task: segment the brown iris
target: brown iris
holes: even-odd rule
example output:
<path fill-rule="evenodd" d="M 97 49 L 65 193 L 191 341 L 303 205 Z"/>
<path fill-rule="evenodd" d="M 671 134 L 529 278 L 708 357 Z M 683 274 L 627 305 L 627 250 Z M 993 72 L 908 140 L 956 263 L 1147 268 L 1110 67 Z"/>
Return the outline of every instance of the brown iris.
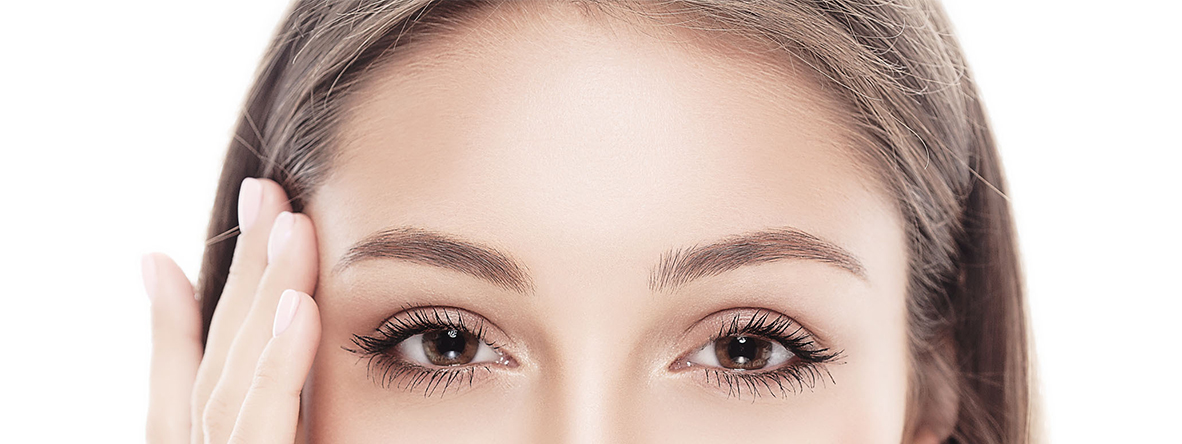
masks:
<path fill-rule="evenodd" d="M 423 332 L 422 344 L 425 354 L 431 364 L 439 366 L 447 366 L 462 365 L 471 362 L 478 349 L 479 343 L 477 338 L 473 335 L 457 329 L 440 329 Z"/>
<path fill-rule="evenodd" d="M 714 344 L 715 354 L 721 366 L 730 369 L 753 370 L 760 369 L 766 366 L 772 351 L 772 343 L 766 340 L 749 336 L 728 336 L 716 340 Z"/>

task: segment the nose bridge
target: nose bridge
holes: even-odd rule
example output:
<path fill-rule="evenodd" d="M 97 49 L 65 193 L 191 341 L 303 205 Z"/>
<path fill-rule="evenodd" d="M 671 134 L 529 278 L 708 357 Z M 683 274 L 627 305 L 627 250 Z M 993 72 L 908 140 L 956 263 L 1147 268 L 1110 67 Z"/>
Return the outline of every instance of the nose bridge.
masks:
<path fill-rule="evenodd" d="M 548 332 L 554 340 L 545 362 L 540 390 L 544 392 L 538 399 L 543 403 L 537 411 L 545 416 L 538 421 L 540 442 L 583 444 L 629 442 L 629 403 L 636 399 L 638 369 L 631 365 L 630 358 L 633 342 L 628 339 L 636 310 L 628 308 L 624 300 L 636 295 L 620 294 L 623 290 L 606 285 L 600 285 L 588 285 L 564 289 L 560 295 L 552 295 L 566 300 L 551 306 L 553 315 Z"/>
<path fill-rule="evenodd" d="M 545 405 L 539 410 L 545 417 L 540 421 L 542 442 L 582 444 L 618 442 L 622 434 L 612 412 L 619 411 L 615 405 L 618 380 L 610 370 L 594 369 L 576 362 L 567 362 L 546 383 L 544 389 L 547 395 L 542 398 Z"/>

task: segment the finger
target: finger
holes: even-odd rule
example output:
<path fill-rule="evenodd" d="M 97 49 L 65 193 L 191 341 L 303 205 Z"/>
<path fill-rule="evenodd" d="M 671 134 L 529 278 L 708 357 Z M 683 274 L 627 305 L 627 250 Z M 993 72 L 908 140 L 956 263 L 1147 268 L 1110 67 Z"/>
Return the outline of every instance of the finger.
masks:
<path fill-rule="evenodd" d="M 206 405 L 203 414 L 203 424 L 207 440 L 221 442 L 229 436 L 234 423 L 233 418 L 237 415 L 251 383 L 251 376 L 257 366 L 259 358 L 271 337 L 271 328 L 280 296 L 287 288 L 307 293 L 313 292 L 318 274 L 318 260 L 316 240 L 311 220 L 303 214 L 282 213 L 276 220 L 268 247 L 270 262 L 262 278 L 251 308 L 227 356 L 222 374 Z"/>
<path fill-rule="evenodd" d="M 300 404 L 300 394 L 312 365 L 320 335 L 320 323 L 317 307 L 313 299 L 306 294 L 292 290 L 284 291 L 271 327 L 273 336 L 265 348 L 256 367 L 253 379 L 228 442 L 244 444 L 289 444 L 295 441 Z"/>
<path fill-rule="evenodd" d="M 151 303 L 152 327 L 152 354 L 150 367 L 149 406 L 146 434 L 148 443 L 182 443 L 190 439 L 190 397 L 197 370 L 202 358 L 201 321 L 199 309 L 192 287 L 182 270 L 169 258 L 163 254 L 153 253 L 142 258 L 144 284 Z"/>
<path fill-rule="evenodd" d="M 206 404 L 221 376 L 226 356 L 232 343 L 249 311 L 267 262 L 266 254 L 267 244 L 273 222 L 279 213 L 290 210 L 287 196 L 281 186 L 268 179 L 245 178 L 241 184 L 238 201 L 239 233 L 236 243 L 228 277 L 211 320 L 203 358 L 192 395 L 192 442 L 197 443 L 205 442 L 202 436 L 202 415 Z"/>
<path fill-rule="evenodd" d="M 285 191 L 276 183 L 267 179 L 245 178 L 242 183 L 239 194 L 238 209 L 240 233 L 237 239 L 229 274 L 211 321 L 205 360 L 212 369 L 219 369 L 250 308 L 260 280 L 267 264 L 267 244 L 275 218 L 282 212 L 291 210 Z"/>

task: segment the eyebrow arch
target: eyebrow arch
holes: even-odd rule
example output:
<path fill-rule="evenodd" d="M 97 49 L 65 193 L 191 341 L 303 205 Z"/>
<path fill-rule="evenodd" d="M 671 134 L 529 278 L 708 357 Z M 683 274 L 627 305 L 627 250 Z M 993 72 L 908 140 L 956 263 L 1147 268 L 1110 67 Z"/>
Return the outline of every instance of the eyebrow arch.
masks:
<path fill-rule="evenodd" d="M 717 275 L 745 266 L 790 259 L 811 260 L 831 264 L 866 280 L 866 271 L 857 257 L 833 243 L 794 228 L 783 228 L 759 231 L 728 237 L 710 244 L 670 250 L 664 253 L 649 278 L 649 289 L 655 292 L 669 291 L 700 278 Z M 534 286 L 525 266 L 495 248 L 464 240 L 458 237 L 416 227 L 406 226 L 376 232 L 350 247 L 332 269 L 335 274 L 355 263 L 370 259 L 394 259 L 453 270 L 485 280 L 497 286 L 524 294 L 532 293 Z"/>
<path fill-rule="evenodd" d="M 509 256 L 491 247 L 485 246 L 440 233 L 415 227 L 399 227 L 376 232 L 351 247 L 343 256 L 332 271 L 336 273 L 355 263 L 369 259 L 394 259 L 453 270 L 479 278 L 501 287 L 524 294 L 533 291 L 533 284 L 524 267 Z"/>
<path fill-rule="evenodd" d="M 672 290 L 699 278 L 716 275 L 745 266 L 787 259 L 799 259 L 817 261 L 834 265 L 849 272 L 862 279 L 866 278 L 864 267 L 855 256 L 837 245 L 805 232 L 791 228 L 758 231 L 730 237 L 707 245 L 671 250 L 663 254 L 657 266 L 653 268 L 650 278 L 650 290 L 657 292 Z"/>

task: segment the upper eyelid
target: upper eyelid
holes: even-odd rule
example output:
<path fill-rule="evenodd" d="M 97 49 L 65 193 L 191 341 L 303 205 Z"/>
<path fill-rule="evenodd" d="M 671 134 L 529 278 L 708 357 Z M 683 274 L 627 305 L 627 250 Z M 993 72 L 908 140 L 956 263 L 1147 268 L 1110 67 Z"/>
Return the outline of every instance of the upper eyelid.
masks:
<path fill-rule="evenodd" d="M 811 335 L 813 334 L 812 330 L 807 328 L 793 317 L 773 309 L 758 307 L 730 307 L 732 308 L 721 309 L 710 313 L 693 322 L 683 330 L 682 335 L 683 336 L 688 334 L 697 328 L 704 322 L 710 321 L 713 319 L 722 317 L 724 314 L 733 312 L 750 311 L 759 314 L 767 313 L 788 319 L 793 323 L 799 326 Z M 725 323 L 719 323 L 720 327 L 725 326 Z"/>
<path fill-rule="evenodd" d="M 714 340 L 732 334 L 743 332 L 745 327 L 749 327 L 750 323 L 743 323 L 736 332 L 728 333 L 727 326 L 727 319 L 731 319 L 731 313 L 740 314 L 738 312 L 749 311 L 752 318 L 765 314 L 775 317 L 770 319 L 784 319 L 791 323 L 792 327 L 785 330 L 785 334 L 789 335 L 801 331 L 817 348 L 830 350 L 834 350 L 830 341 L 826 338 L 818 334 L 796 318 L 776 310 L 760 307 L 734 307 L 715 311 L 690 324 L 680 336 L 679 343 L 686 342 L 688 336 L 692 334 L 694 330 L 702 328 L 703 322 L 718 322 L 715 328 L 711 328 L 709 340 Z M 840 354 L 844 354 L 843 350 L 839 352 Z"/>
<path fill-rule="evenodd" d="M 739 318 L 737 314 L 731 318 L 730 322 L 724 322 L 720 327 L 719 335 L 734 334 L 750 331 L 761 328 L 770 328 L 779 323 L 783 328 L 783 332 L 793 334 L 802 330 L 811 337 L 811 332 L 806 329 L 798 322 L 789 316 L 764 309 L 759 311 L 744 322 L 734 322 Z"/>
<path fill-rule="evenodd" d="M 462 314 L 453 320 L 448 312 L 449 308 L 437 307 L 426 308 L 406 311 L 398 314 L 405 313 L 412 318 L 416 324 L 401 324 L 412 328 L 422 326 L 432 327 L 439 326 L 447 326 L 461 329 L 480 337 L 483 337 L 485 328 L 484 325 L 485 321 L 483 317 L 478 318 L 475 325 L 464 321 Z M 387 326 L 397 318 L 398 313 L 383 322 L 382 326 Z M 430 315 L 422 314 L 428 310 L 432 311 Z M 445 312 L 441 318 L 440 311 Z"/>
<path fill-rule="evenodd" d="M 445 325 L 463 328 L 464 330 L 477 336 L 480 340 L 497 349 L 512 343 L 502 329 L 486 317 L 460 307 L 436 305 L 404 305 L 401 310 L 385 318 L 367 334 L 377 333 L 384 327 L 392 323 L 412 327 L 417 321 L 407 320 L 406 316 L 419 319 L 425 319 L 433 325 Z M 423 317 L 422 313 L 430 310 L 435 317 L 440 312 L 449 312 L 459 315 L 458 322 L 450 319 L 441 319 L 430 316 Z M 464 321 L 465 317 L 472 318 L 472 321 Z"/>
<path fill-rule="evenodd" d="M 782 318 L 792 323 L 790 327 L 784 331 L 785 335 L 792 335 L 798 331 L 820 349 L 835 351 L 839 355 L 844 355 L 844 351 L 835 349 L 830 342 L 816 333 L 794 317 L 768 307 L 726 307 L 710 313 L 689 324 L 674 341 L 677 347 L 686 349 L 677 351 L 679 357 L 706 342 L 725 336 L 727 332 L 727 323 L 736 316 L 741 316 L 745 321 L 740 323 L 739 333 L 750 325 L 749 320 L 763 316 L 771 322 Z M 466 309 L 454 306 L 408 305 L 394 314 L 383 319 L 369 334 L 373 334 L 383 327 L 391 323 L 399 323 L 413 326 L 414 322 L 405 320 L 408 314 L 417 314 L 423 320 L 423 313 L 430 310 L 433 316 L 441 313 L 452 313 L 462 316 L 457 320 L 464 320 L 464 315 L 479 322 L 464 321 L 463 327 L 469 332 L 477 335 L 480 340 L 500 351 L 506 352 L 518 359 L 524 358 L 528 360 L 528 354 L 523 350 L 518 350 L 507 333 L 488 318 Z M 707 335 L 694 335 L 701 336 L 689 344 L 690 336 L 707 322 L 711 323 Z M 453 322 L 445 325 L 460 324 Z M 447 317 L 448 322 L 454 317 Z"/>

